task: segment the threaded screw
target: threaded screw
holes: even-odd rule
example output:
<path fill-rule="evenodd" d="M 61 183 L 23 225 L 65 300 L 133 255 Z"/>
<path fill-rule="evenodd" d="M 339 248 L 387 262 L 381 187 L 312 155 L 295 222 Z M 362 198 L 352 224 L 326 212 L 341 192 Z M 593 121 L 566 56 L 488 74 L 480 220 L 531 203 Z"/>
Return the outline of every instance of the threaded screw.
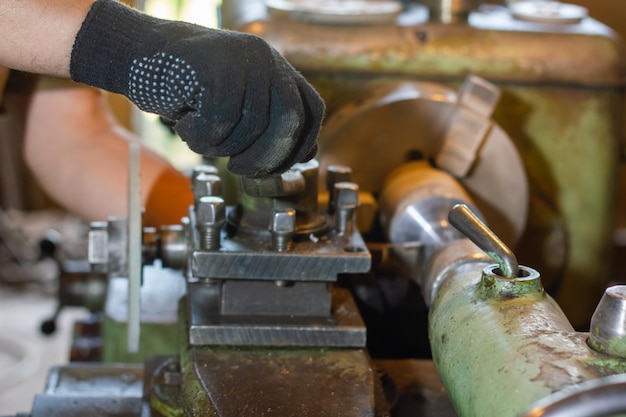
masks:
<path fill-rule="evenodd" d="M 354 214 L 359 205 L 359 188 L 357 184 L 350 182 L 339 182 L 334 185 L 334 196 L 336 212 L 335 215 L 335 224 L 336 232 L 340 235 L 345 235 L 351 233 L 352 230 Z"/>
<path fill-rule="evenodd" d="M 221 228 L 225 222 L 225 205 L 224 201 L 221 197 L 213 196 L 205 196 L 200 198 L 195 207 L 196 213 L 196 221 L 197 227 L 200 233 L 200 241 L 201 249 L 206 250 L 218 250 L 221 244 L 220 240 Z"/>
<path fill-rule="evenodd" d="M 272 218 L 269 229 L 272 235 L 274 247 L 276 251 L 281 252 L 288 251 L 291 245 L 293 236 L 296 228 L 296 211 L 293 209 L 285 209 L 283 210 L 277 210 L 273 212 Z"/>
<path fill-rule="evenodd" d="M 326 188 L 329 194 L 328 205 L 328 213 L 333 214 L 335 210 L 335 198 L 334 187 L 336 183 L 343 182 L 348 182 L 352 181 L 352 170 L 350 167 L 342 165 L 328 165 L 326 173 Z"/>

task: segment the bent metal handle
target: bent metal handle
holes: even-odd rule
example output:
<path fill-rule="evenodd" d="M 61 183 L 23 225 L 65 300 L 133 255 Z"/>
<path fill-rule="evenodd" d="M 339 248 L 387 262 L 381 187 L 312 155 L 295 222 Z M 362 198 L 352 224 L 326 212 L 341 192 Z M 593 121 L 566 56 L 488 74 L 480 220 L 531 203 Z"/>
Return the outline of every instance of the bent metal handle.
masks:
<path fill-rule="evenodd" d="M 498 263 L 501 272 L 504 277 L 511 278 L 517 277 L 519 273 L 518 262 L 512 251 L 464 204 L 456 204 L 450 211 L 448 215 L 448 221 L 456 228 Z"/>

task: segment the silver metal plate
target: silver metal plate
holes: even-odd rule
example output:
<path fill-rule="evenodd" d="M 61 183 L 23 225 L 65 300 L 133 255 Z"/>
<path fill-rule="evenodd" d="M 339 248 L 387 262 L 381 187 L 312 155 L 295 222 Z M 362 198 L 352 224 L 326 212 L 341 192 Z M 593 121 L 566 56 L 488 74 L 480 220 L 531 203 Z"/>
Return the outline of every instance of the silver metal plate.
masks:
<path fill-rule="evenodd" d="M 287 12 L 289 16 L 297 20 L 322 24 L 376 24 L 393 22 L 402 10 L 402 5 L 399 1 L 391 0 L 266 0 L 265 3 L 270 11 Z"/>
<path fill-rule="evenodd" d="M 578 23 L 588 15 L 587 9 L 583 7 L 575 5 L 562 3 L 557 1 L 522 1 L 508 5 L 513 17 L 519 20 L 539 23 L 562 24 L 573 24 Z"/>
<path fill-rule="evenodd" d="M 193 283 L 189 289 L 191 322 L 189 328 L 189 340 L 191 345 L 250 346 L 263 346 L 284 347 L 288 346 L 329 347 L 364 347 L 366 342 L 366 329 L 353 299 L 347 290 L 337 289 L 333 290 L 332 315 L 328 317 L 245 316 L 225 316 L 217 314 L 215 307 L 210 301 L 216 297 L 203 293 L 201 283 L 196 289 Z M 205 301 L 202 303 L 195 298 L 200 298 Z"/>

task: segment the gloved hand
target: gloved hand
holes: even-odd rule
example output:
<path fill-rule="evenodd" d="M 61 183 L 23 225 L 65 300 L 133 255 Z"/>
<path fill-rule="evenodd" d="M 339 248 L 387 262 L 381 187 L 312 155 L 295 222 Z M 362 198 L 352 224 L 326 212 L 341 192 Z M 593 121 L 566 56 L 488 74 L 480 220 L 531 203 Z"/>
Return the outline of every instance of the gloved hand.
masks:
<path fill-rule="evenodd" d="M 71 56 L 70 71 L 73 80 L 126 96 L 141 109 L 158 114 L 172 121 L 176 131 L 192 150 L 203 155 L 231 156 L 228 167 L 232 173 L 254 177 L 285 171 L 294 163 L 309 160 L 315 155 L 317 138 L 324 112 L 324 104 L 318 94 L 301 75 L 274 49 L 258 36 L 153 18 L 112 0 L 96 0 L 76 36 Z"/>

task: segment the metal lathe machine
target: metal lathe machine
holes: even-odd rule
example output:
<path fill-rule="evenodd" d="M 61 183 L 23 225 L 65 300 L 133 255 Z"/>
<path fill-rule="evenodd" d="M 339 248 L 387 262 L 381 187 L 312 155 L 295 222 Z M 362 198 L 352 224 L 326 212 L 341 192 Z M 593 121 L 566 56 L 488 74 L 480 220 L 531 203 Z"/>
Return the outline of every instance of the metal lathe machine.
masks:
<path fill-rule="evenodd" d="M 624 57 L 620 38 L 577 6 L 549 1 L 516 2 L 503 6 L 470 1 L 424 1 L 418 4 L 384 0 L 267 0 L 263 2 L 236 0 L 222 3 L 222 23 L 226 28 L 258 34 L 275 46 L 320 92 L 329 106 L 317 157 L 278 176 L 259 179 L 232 177 L 219 160 L 208 160 L 190 175 L 195 202 L 181 223 L 156 230 L 141 227 L 140 207 L 129 210 L 129 217 L 93 224 L 89 236 L 89 262 L 106 287 L 102 326 L 102 363 L 72 363 L 52 370 L 45 390 L 36 397 L 30 417 L 71 416 L 418 416 L 431 417 L 626 416 L 626 285 L 612 285 L 607 267 L 623 117 Z"/>

